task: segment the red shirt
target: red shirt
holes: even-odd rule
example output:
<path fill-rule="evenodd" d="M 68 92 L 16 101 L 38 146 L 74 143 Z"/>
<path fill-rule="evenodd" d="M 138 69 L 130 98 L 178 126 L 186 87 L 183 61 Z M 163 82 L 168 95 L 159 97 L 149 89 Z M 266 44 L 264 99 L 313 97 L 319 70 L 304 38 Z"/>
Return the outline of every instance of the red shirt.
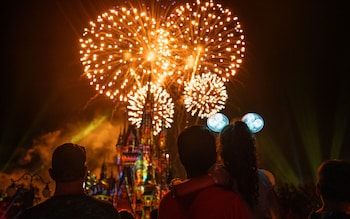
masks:
<path fill-rule="evenodd" d="M 251 214 L 245 203 L 237 193 L 214 184 L 201 190 L 184 195 L 175 197 L 174 193 L 172 192 L 167 193 L 162 199 L 158 211 L 158 219 L 207 219 L 205 218 L 212 219 L 218 218 L 223 219 L 252 219 Z"/>

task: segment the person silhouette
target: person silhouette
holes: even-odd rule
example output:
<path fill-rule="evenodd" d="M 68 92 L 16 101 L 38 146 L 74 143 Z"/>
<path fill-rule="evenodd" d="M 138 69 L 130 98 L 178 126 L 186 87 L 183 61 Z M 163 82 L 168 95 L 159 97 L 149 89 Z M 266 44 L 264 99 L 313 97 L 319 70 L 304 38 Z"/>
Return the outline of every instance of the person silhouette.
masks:
<path fill-rule="evenodd" d="M 320 197 L 322 204 L 321 208 L 314 211 L 309 215 L 308 219 L 350 219 L 350 162 L 345 160 L 332 159 L 326 160 L 321 163 L 318 169 L 318 181 L 316 185 L 316 194 Z"/>
<path fill-rule="evenodd" d="M 280 213 L 276 195 L 273 186 L 270 175 L 273 174 L 268 171 L 258 168 L 255 141 L 253 134 L 245 122 L 238 120 L 222 128 L 219 136 L 220 140 L 221 159 L 225 170 L 227 170 L 231 177 L 230 183 L 233 190 L 237 191 L 248 204 L 252 211 L 254 219 L 275 219 L 280 218 Z"/>
<path fill-rule="evenodd" d="M 49 170 L 50 176 L 56 183 L 54 196 L 39 204 L 24 210 L 19 216 L 20 219 L 45 218 L 46 219 L 58 219 L 62 218 L 69 219 L 120 219 L 119 213 L 113 205 L 112 203 L 94 198 L 94 197 L 86 195 L 83 186 L 87 174 L 86 157 L 86 152 L 84 147 L 73 143 L 64 143 L 55 149 L 52 155 L 52 166 Z"/>
<path fill-rule="evenodd" d="M 235 219 L 250 219 L 251 215 L 245 203 L 237 193 L 230 189 L 227 189 L 219 184 L 215 183 L 212 177 L 208 177 L 210 168 L 215 165 L 217 160 L 216 137 L 214 133 L 204 126 L 195 125 L 185 128 L 179 135 L 177 141 L 179 159 L 185 169 L 188 178 L 184 180 L 174 180 L 171 186 L 171 190 L 162 197 L 158 210 L 158 219 L 195 219 L 199 218 L 204 219 L 208 218 Z"/>

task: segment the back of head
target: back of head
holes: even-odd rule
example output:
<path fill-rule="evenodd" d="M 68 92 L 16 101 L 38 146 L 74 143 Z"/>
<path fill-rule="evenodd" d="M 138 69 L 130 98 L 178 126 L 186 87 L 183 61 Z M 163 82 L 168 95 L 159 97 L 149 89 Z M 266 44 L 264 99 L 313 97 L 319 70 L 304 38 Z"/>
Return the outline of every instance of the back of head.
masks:
<path fill-rule="evenodd" d="M 120 218 L 123 219 L 135 219 L 135 217 L 133 213 L 128 210 L 124 209 L 123 209 L 119 211 Z"/>
<path fill-rule="evenodd" d="M 51 176 L 55 181 L 60 182 L 67 182 L 76 180 L 84 178 L 86 167 L 85 169 L 86 155 L 85 148 L 81 146 L 71 143 L 66 143 L 59 146 L 54 150 L 52 157 L 52 163 Z"/>
<path fill-rule="evenodd" d="M 324 200 L 334 201 L 335 202 L 350 202 L 350 162 L 343 160 L 328 160 L 323 162 L 320 166 L 318 170 L 318 178 L 319 176 L 318 183 L 319 191 Z"/>
<path fill-rule="evenodd" d="M 241 169 L 240 166 L 245 166 L 246 164 L 247 168 L 256 167 L 256 155 L 255 140 L 251 132 L 245 122 L 237 121 L 232 124 L 225 126 L 222 130 L 220 134 L 221 157 L 223 158 L 225 163 L 230 166 L 234 168 Z M 231 173 L 235 174 L 236 170 Z"/>
<path fill-rule="evenodd" d="M 237 188 L 242 196 L 248 203 L 251 207 L 257 203 L 258 189 L 257 157 L 256 156 L 255 140 L 251 132 L 246 124 L 242 121 L 237 121 L 232 124 L 228 125 L 221 130 L 220 136 L 221 156 L 227 169 L 234 178 L 237 184 Z"/>
<path fill-rule="evenodd" d="M 206 173 L 211 166 L 215 163 L 217 158 L 216 147 L 216 138 L 214 133 L 204 126 L 195 125 L 187 128 L 182 131 L 179 135 L 177 141 L 179 156 L 181 162 L 186 170 L 188 177 L 192 177 L 201 175 Z"/>

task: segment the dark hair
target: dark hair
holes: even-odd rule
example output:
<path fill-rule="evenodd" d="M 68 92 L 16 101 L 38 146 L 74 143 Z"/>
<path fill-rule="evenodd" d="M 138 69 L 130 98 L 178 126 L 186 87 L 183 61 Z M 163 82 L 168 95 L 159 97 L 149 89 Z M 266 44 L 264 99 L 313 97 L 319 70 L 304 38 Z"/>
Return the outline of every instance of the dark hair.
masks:
<path fill-rule="evenodd" d="M 187 128 L 182 131 L 179 135 L 177 141 L 179 156 L 181 162 L 186 170 L 188 177 L 192 177 L 201 175 L 206 173 L 211 166 L 215 163 L 217 159 L 216 144 L 216 138 L 214 133 L 204 126 L 195 125 Z"/>
<path fill-rule="evenodd" d="M 134 219 L 135 217 L 133 213 L 126 209 L 123 209 L 119 211 L 120 218 L 123 219 Z"/>
<path fill-rule="evenodd" d="M 326 160 L 319 166 L 318 171 L 318 184 L 320 193 L 324 200 L 328 200 L 338 202 L 350 202 L 350 162 L 343 160 L 337 160 Z"/>
<path fill-rule="evenodd" d="M 66 143 L 57 147 L 54 151 L 52 157 L 52 176 L 54 180 L 59 181 L 71 181 L 85 177 L 85 169 L 86 155 L 85 148 L 79 145 L 71 143 Z"/>
<path fill-rule="evenodd" d="M 252 207 L 257 204 L 258 200 L 258 184 L 257 161 L 256 155 L 255 140 L 246 123 L 241 121 L 237 121 L 233 124 L 231 124 L 223 128 L 220 134 L 221 156 L 224 162 L 224 165 L 233 177 L 237 187 L 238 191 L 246 202 Z"/>

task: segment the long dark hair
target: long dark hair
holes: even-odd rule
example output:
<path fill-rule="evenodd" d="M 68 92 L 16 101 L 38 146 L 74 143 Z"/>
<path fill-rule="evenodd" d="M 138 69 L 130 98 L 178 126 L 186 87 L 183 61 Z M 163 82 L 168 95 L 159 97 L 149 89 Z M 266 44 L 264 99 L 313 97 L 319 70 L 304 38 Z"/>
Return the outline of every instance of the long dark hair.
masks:
<path fill-rule="evenodd" d="M 232 124 L 228 125 L 224 127 L 220 134 L 221 156 L 224 162 L 224 165 L 232 176 L 236 184 L 237 189 L 243 199 L 247 202 L 249 206 L 253 208 L 257 204 L 258 200 L 258 184 L 257 161 L 255 142 L 255 140 L 246 123 L 241 121 L 237 121 Z"/>

